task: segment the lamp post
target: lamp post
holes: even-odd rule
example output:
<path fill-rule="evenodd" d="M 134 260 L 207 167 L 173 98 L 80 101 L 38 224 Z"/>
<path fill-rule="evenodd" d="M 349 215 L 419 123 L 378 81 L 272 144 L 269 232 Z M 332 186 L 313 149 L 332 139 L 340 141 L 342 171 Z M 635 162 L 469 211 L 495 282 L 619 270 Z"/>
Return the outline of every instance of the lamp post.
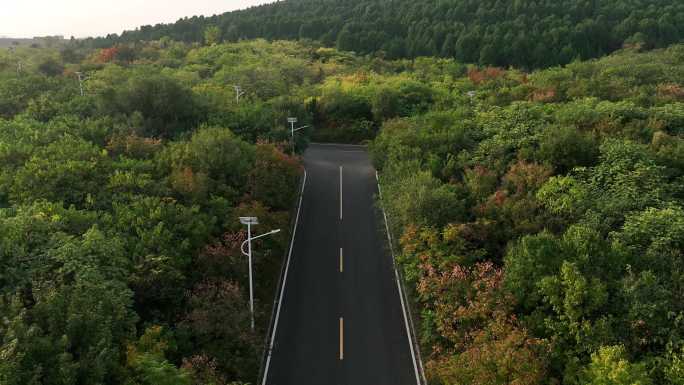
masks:
<path fill-rule="evenodd" d="M 248 231 L 248 238 L 241 245 L 241 252 L 248 257 L 249 263 L 249 278 L 250 300 L 251 329 L 255 330 L 254 305 L 253 281 L 252 264 L 252 250 L 251 241 L 260 238 L 280 232 L 280 229 L 273 230 L 267 233 L 254 237 L 251 236 L 251 225 L 258 225 L 258 219 L 255 217 L 240 217 L 240 223 L 247 225 Z M 244 246 L 246 243 L 248 246 L 248 251 L 245 253 Z"/>
<path fill-rule="evenodd" d="M 84 90 L 83 85 L 85 81 L 89 79 L 89 77 L 86 77 L 83 72 L 79 72 L 81 71 L 77 72 L 76 73 L 77 77 L 78 77 L 80 92 L 81 96 L 84 96 Z"/>
<path fill-rule="evenodd" d="M 242 88 L 242 87 L 238 85 L 234 85 L 233 87 L 235 91 L 236 95 L 236 104 L 239 104 L 240 97 L 244 95 L 245 93 Z"/>
<path fill-rule="evenodd" d="M 17 57 L 17 65 L 16 69 L 17 71 L 17 75 L 21 75 L 19 74 L 21 73 L 23 68 L 23 64 L 20 58 Z M 9 53 L 13 56 L 15 56 L 16 52 L 16 47 L 12 46 L 8 48 Z"/>
<path fill-rule="evenodd" d="M 295 129 L 293 124 L 297 123 L 298 119 L 295 117 L 290 117 L 287 119 L 291 126 L 291 143 L 292 153 L 294 156 L 295 150 L 294 133 L 302 129 L 309 127 L 307 124 L 307 126 L 303 126 Z"/>

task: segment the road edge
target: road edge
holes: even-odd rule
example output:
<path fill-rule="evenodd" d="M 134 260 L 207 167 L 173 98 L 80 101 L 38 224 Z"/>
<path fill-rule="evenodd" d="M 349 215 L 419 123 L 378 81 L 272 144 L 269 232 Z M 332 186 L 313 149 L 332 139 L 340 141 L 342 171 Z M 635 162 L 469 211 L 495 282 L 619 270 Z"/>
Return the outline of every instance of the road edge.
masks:
<path fill-rule="evenodd" d="M 381 210 L 383 214 L 385 225 L 392 261 L 396 281 L 408 336 L 416 377 L 417 385 L 427 385 L 420 349 L 420 345 L 418 343 L 412 316 L 402 276 L 396 264 L 396 257 L 394 251 L 394 246 L 387 216 L 384 206 L 378 172 L 376 169 L 375 174 L 377 184 Z"/>
<path fill-rule="evenodd" d="M 284 271 L 281 275 L 278 293 L 274 302 L 274 312 L 272 317 L 273 321 L 266 339 L 270 337 L 270 341 L 266 347 L 264 354 L 265 360 L 262 359 L 262 367 L 260 371 L 261 377 L 258 382 L 265 385 L 267 380 L 273 349 L 275 339 L 282 305 L 291 258 L 302 204 L 304 192 L 308 175 L 304 167 L 303 179 L 299 195 L 299 199 L 296 217 L 294 222 L 288 255 L 284 265 Z"/>

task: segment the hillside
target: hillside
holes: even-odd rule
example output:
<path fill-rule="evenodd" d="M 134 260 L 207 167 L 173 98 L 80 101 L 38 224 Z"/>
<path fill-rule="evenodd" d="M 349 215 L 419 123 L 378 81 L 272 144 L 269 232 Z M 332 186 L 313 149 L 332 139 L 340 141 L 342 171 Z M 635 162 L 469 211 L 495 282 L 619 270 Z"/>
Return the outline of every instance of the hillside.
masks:
<path fill-rule="evenodd" d="M 219 28 L 218 39 L 232 42 L 251 38 L 280 39 L 313 39 L 338 48 L 363 54 L 376 54 L 389 58 L 413 58 L 421 56 L 437 56 L 454 58 L 462 62 L 505 67 L 536 68 L 568 63 L 576 59 L 588 59 L 610 53 L 626 45 L 650 48 L 666 46 L 684 39 L 684 2 L 673 0 L 521 0 L 512 1 L 490 0 L 432 0 L 426 1 L 400 0 L 288 0 L 212 17 L 196 17 L 183 19 L 173 24 L 149 26 L 91 41 L 96 46 L 103 47 L 142 40 L 156 40 L 165 36 L 183 42 L 203 42 L 207 28 L 214 26 Z"/>

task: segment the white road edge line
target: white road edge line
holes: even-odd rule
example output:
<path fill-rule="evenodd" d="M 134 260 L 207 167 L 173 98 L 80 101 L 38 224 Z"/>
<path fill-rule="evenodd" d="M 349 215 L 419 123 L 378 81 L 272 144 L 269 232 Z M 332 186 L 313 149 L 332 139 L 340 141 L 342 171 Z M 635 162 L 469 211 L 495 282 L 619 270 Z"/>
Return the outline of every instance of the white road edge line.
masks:
<path fill-rule="evenodd" d="M 409 324 L 407 311 L 402 292 L 398 271 L 394 261 L 396 260 L 394 254 L 391 236 L 386 213 L 382 204 L 381 207 L 385 222 L 387 235 L 394 268 L 395 278 L 402 308 L 409 345 L 415 373 L 417 385 L 421 385 L 420 374 L 412 339 L 412 335 Z M 376 171 L 376 178 L 378 189 L 378 193 L 382 202 L 382 195 L 377 169 Z"/>
<path fill-rule="evenodd" d="M 286 284 L 295 238 L 298 226 L 298 222 L 300 214 L 307 177 L 307 172 L 304 168 L 304 178 L 302 184 L 297 212 L 292 236 L 283 280 L 283 284 L 281 290 L 279 298 L 275 321 L 270 343 L 263 377 L 262 381 L 262 385 L 265 385 L 267 381 L 271 358 L 279 320 Z"/>
<path fill-rule="evenodd" d="M 343 317 L 340 317 L 339 322 L 339 328 L 340 332 L 339 333 L 339 342 L 340 346 L 339 355 L 339 360 L 343 360 L 344 358 L 344 322 Z"/>
<path fill-rule="evenodd" d="M 344 219 L 343 218 L 343 166 L 341 166 L 339 167 L 340 173 L 340 220 Z"/>

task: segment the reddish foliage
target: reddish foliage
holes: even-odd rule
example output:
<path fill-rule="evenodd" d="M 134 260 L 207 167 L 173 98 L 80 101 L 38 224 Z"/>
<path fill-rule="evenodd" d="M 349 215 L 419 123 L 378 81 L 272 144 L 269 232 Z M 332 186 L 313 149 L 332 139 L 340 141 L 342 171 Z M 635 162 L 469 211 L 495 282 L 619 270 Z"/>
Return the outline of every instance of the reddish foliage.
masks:
<path fill-rule="evenodd" d="M 251 199 L 259 201 L 272 208 L 282 210 L 289 209 L 293 205 L 297 192 L 298 180 L 302 170 L 301 164 L 296 157 L 287 155 L 270 144 L 258 143 L 256 149 L 256 157 L 255 164 L 250 174 L 250 181 Z"/>
<path fill-rule="evenodd" d="M 499 229 L 494 233 L 510 232 L 510 236 L 527 234 L 540 231 L 547 222 L 540 216 L 541 208 L 539 203 L 535 196 L 540 187 L 548 180 L 552 173 L 551 169 L 542 165 L 521 160 L 511 166 L 502 179 L 502 183 L 499 189 L 495 192 L 482 204 L 475 209 L 478 216 L 488 218 L 496 222 Z"/>
<path fill-rule="evenodd" d="M 512 311 L 515 304 L 514 297 L 503 288 L 504 275 L 502 269 L 496 267 L 489 261 L 469 267 L 454 264 L 449 270 L 437 271 L 433 266 L 424 266 L 424 275 L 418 286 L 419 293 L 425 298 L 430 298 L 429 305 L 433 313 L 437 331 L 444 340 L 435 344 L 428 365 L 429 373 L 441 383 L 499 384 L 539 384 L 544 377 L 545 367 L 542 357 L 544 342 L 529 336 L 526 330 L 520 327 Z"/>
<path fill-rule="evenodd" d="M 200 276 L 205 278 L 212 277 L 222 277 L 230 275 L 231 266 L 241 266 L 243 261 L 241 258 L 241 253 L 239 249 L 243 241 L 247 238 L 247 234 L 246 230 L 242 230 L 232 233 L 225 233 L 220 241 L 207 246 L 199 254 L 194 262 L 194 271 Z"/>
<path fill-rule="evenodd" d="M 119 49 L 118 47 L 112 47 L 110 48 L 105 48 L 101 50 L 98 57 L 98 61 L 102 63 L 108 63 L 114 61 L 118 53 Z"/>
<path fill-rule="evenodd" d="M 474 68 L 468 70 L 468 76 L 471 81 L 472 82 L 477 85 L 478 84 L 482 83 L 485 79 L 484 73 Z"/>
<path fill-rule="evenodd" d="M 505 75 L 506 71 L 500 68 L 494 67 L 487 67 L 481 71 L 476 68 L 470 68 L 468 71 L 468 77 L 474 84 L 478 85 L 486 81 L 491 80 L 497 79 Z"/>
<path fill-rule="evenodd" d="M 504 205 L 508 196 L 508 194 L 504 191 L 499 190 L 495 192 L 490 201 L 490 203 L 492 203 L 496 206 L 500 207 Z"/>
<path fill-rule="evenodd" d="M 196 348 L 195 354 L 205 354 L 209 357 L 215 357 L 217 369 L 229 376 L 238 378 L 253 369 L 248 366 L 252 357 L 258 354 L 256 348 L 260 341 L 257 334 L 250 330 L 250 314 L 248 310 L 248 298 L 237 283 L 223 279 L 206 279 L 196 285 L 187 294 L 187 306 L 189 310 L 180 325 L 190 332 Z M 204 359 L 196 364 L 203 363 L 209 375 L 214 364 L 210 360 Z"/>
<path fill-rule="evenodd" d="M 255 336 L 251 334 L 249 326 L 250 313 L 244 310 L 248 308 L 248 303 L 246 297 L 237 283 L 221 279 L 208 279 L 197 284 L 192 290 L 187 292 L 188 302 L 190 310 L 182 322 L 193 330 L 196 337 L 207 339 L 206 343 L 215 343 L 222 339 L 236 338 L 240 340 L 252 340 Z"/>
<path fill-rule="evenodd" d="M 534 193 L 549 179 L 552 174 L 552 170 L 548 167 L 535 163 L 526 162 L 521 160 L 511 166 L 511 167 L 507 173 L 503 178 L 504 186 L 516 195 L 526 195 L 529 193 Z"/>
<path fill-rule="evenodd" d="M 506 385 L 510 384 L 523 385 L 534 385 L 543 383 L 546 376 L 546 364 L 544 358 L 547 351 L 544 341 L 530 337 L 527 331 L 517 326 L 514 319 L 496 319 L 491 321 L 485 329 L 474 332 L 472 342 L 461 352 L 454 355 L 448 355 L 433 357 L 427 364 L 429 376 L 438 379 L 436 383 L 464 383 L 476 385 Z"/>
<path fill-rule="evenodd" d="M 247 233 L 244 229 L 240 231 L 235 233 L 224 233 L 221 243 L 211 245 L 207 247 L 205 253 L 212 256 L 217 257 L 226 257 L 234 254 L 238 252 L 240 247 L 242 243 L 247 237 Z"/>
<path fill-rule="evenodd" d="M 477 263 L 473 268 L 457 265 L 453 265 L 450 270 L 442 271 L 429 270 L 425 272 L 418 285 L 418 291 L 422 297 L 431 299 L 431 304 L 434 309 L 437 328 L 441 335 L 452 343 L 457 348 L 461 348 L 471 340 L 470 332 L 483 328 L 490 319 L 503 316 L 509 312 L 514 302 L 513 296 L 502 290 L 503 274 L 502 269 L 496 268 L 491 262 Z"/>
<path fill-rule="evenodd" d="M 211 384 L 218 385 L 226 385 L 228 382 L 222 374 L 215 359 L 205 354 L 201 354 L 199 355 L 195 355 L 189 358 L 184 358 L 181 367 L 192 375 L 193 383 L 195 385 Z"/>
<path fill-rule="evenodd" d="M 552 102 L 556 100 L 557 92 L 555 88 L 549 87 L 551 88 L 538 89 L 534 91 L 530 97 L 530 101 L 541 102 Z"/>
<path fill-rule="evenodd" d="M 678 84 L 670 83 L 668 84 L 662 84 L 657 87 L 658 95 L 663 98 L 680 100 L 684 99 L 684 87 Z"/>
<path fill-rule="evenodd" d="M 506 71 L 500 68 L 494 67 L 486 67 L 484 71 L 488 79 L 495 79 L 503 76 L 506 72 Z"/>

